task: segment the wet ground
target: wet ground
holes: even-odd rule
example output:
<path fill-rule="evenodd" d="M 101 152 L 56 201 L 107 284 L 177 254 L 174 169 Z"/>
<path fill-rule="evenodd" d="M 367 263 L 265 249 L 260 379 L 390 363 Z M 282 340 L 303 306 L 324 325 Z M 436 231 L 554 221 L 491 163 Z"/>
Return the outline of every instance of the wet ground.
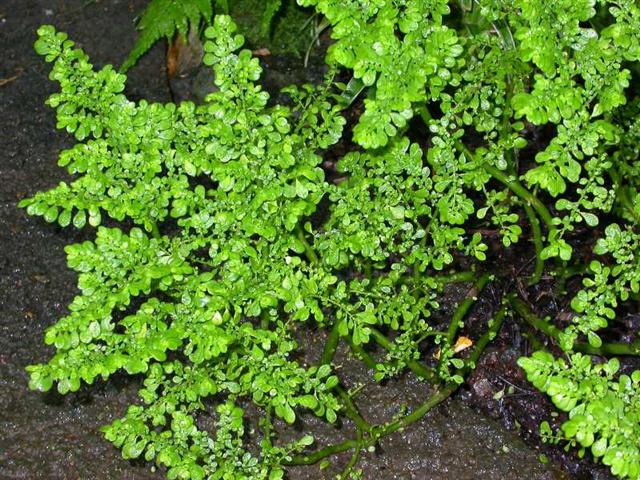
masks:
<path fill-rule="evenodd" d="M 56 132 L 54 114 L 43 102 L 56 86 L 48 80 L 48 67 L 32 50 L 36 27 L 47 22 L 66 32 L 87 52 L 96 65 L 122 62 L 135 37 L 132 20 L 145 4 L 143 0 L 88 1 L 84 0 L 3 0 L 0 4 L 0 43 L 4 48 L 0 63 L 0 354 L 0 479 L 84 479 L 129 480 L 165 478 L 161 472 L 152 472 L 148 465 L 122 461 L 119 452 L 101 437 L 99 427 L 124 414 L 127 405 L 135 401 L 136 380 L 120 378 L 65 397 L 54 394 L 42 395 L 28 391 L 25 365 L 46 361 L 53 351 L 42 343 L 44 329 L 61 316 L 76 290 L 74 274 L 66 268 L 63 246 L 91 235 L 58 228 L 15 208 L 19 199 L 54 185 L 64 178 L 64 171 L 56 166 L 57 152 L 73 143 L 63 132 Z M 525 422 L 528 410 L 511 406 L 516 399 L 525 399 L 542 412 L 548 412 L 542 396 L 530 391 L 517 372 L 506 378 L 504 369 L 496 368 L 509 356 L 511 363 L 519 351 L 502 347 L 485 357 L 485 368 L 477 373 L 472 384 L 410 428 L 386 438 L 376 452 L 365 454 L 361 462 L 366 480 L 415 479 L 544 479 L 563 478 L 555 468 L 539 462 L 540 449 L 526 445 L 518 434 L 538 420 Z M 373 422 L 389 420 L 402 406 L 415 407 L 429 394 L 429 388 L 408 376 L 382 387 L 367 383 L 358 397 L 364 417 Z M 145 98 L 155 101 L 169 101 L 171 96 L 164 73 L 164 48 L 159 44 L 131 71 L 126 93 L 133 99 Z M 368 378 L 367 372 L 342 352 L 341 361 L 347 386 L 351 387 Z M 313 430 L 319 443 L 337 441 L 349 428 L 338 431 L 307 417 L 304 426 Z M 288 473 L 292 480 L 331 478 L 332 468 L 307 467 L 293 469 Z M 495 400 L 494 395 L 511 383 L 522 388 Z M 575 478 L 608 478 L 601 473 L 585 473 L 574 469 Z M 346 463 L 347 458 L 337 457 L 335 469 Z M 309 344 L 305 348 L 312 356 L 318 347 Z M 277 67 L 278 59 L 268 60 Z"/>

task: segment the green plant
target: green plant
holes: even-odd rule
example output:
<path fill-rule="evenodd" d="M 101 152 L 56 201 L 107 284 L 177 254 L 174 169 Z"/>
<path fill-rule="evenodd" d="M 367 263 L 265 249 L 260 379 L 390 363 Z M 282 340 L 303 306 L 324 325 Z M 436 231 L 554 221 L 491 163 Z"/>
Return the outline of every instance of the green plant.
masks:
<path fill-rule="evenodd" d="M 588 447 L 621 477 L 636 477 L 638 446 L 613 434 L 602 421 L 578 420 L 602 404 L 622 415 L 627 433 L 636 431 L 636 376 L 616 378 L 617 360 L 595 367 L 590 356 L 637 355 L 638 343 L 604 342 L 619 303 L 638 296 L 638 151 L 640 102 L 629 83 L 640 55 L 640 9 L 631 1 L 484 1 L 300 0 L 325 15 L 335 41 L 328 53 L 329 72 L 323 85 L 287 88 L 292 107 L 267 105 L 268 97 L 256 83 L 262 70 L 243 45 L 229 17 L 220 15 L 206 32 L 205 63 L 214 67 L 219 89 L 201 105 L 132 103 L 122 94 L 125 77 L 108 67 L 96 72 L 65 35 L 43 26 L 35 49 L 54 65 L 51 76 L 62 86 L 47 102 L 57 110 L 58 124 L 82 142 L 60 155 L 60 163 L 79 178 L 21 202 L 28 212 L 64 226 L 97 227 L 96 241 L 67 247 L 69 265 L 79 272 L 80 295 L 70 304 L 70 314 L 48 330 L 45 341 L 58 349 L 49 363 L 29 367 L 32 389 L 70 391 L 120 370 L 143 376 L 142 401 L 104 431 L 128 458 L 141 457 L 167 467 L 169 478 L 281 478 L 287 464 L 312 464 L 349 449 L 353 456 L 341 476 L 357 475 L 356 461 L 384 436 L 407 427 L 456 390 L 512 311 L 548 338 L 552 350 L 568 356 L 569 363 L 542 351 L 520 361 L 530 380 L 571 416 L 557 435 L 545 431 L 545 437 Z M 341 340 L 371 369 L 376 382 L 409 371 L 434 385 L 434 392 L 420 407 L 383 425 L 370 425 L 340 381 L 331 361 Z M 559 291 L 572 273 L 586 271 L 573 247 L 578 230 L 592 231 L 599 260 L 592 261 L 572 305 L 576 312 L 569 326 L 539 318 L 526 303 L 526 284 L 539 288 L 544 270 L 556 276 Z M 310 452 L 308 435 L 284 446 L 277 441 L 275 418 L 291 423 L 306 409 L 332 423 L 344 415 L 356 425 L 354 437 Z M 364 111 L 353 130 L 356 145 L 337 162 L 338 180 L 326 180 L 322 155 L 344 137 L 342 112 L 363 95 Z M 502 295 L 483 332 L 473 331 L 473 347 L 462 351 L 456 347 L 465 330 L 465 317 L 484 289 Z M 523 239 L 534 243 L 525 282 L 492 265 L 500 252 L 482 234 L 495 232 L 503 248 L 522 248 Z M 293 359 L 298 350 L 296 337 L 305 321 L 311 329 L 327 331 L 326 345 L 318 363 L 308 367 Z M 445 325 L 430 320 L 443 290 L 452 282 L 469 282 L 470 288 Z M 259 449 L 246 445 L 242 406 L 249 400 L 263 410 Z M 214 435 L 197 428 L 199 415 L 214 415 L 217 427 Z M 354 70 L 348 86 L 333 81 L 339 68 Z M 533 140 L 539 132 L 550 132 L 544 143 Z"/>
<path fill-rule="evenodd" d="M 427 189 L 438 199 L 438 210 L 425 211 L 432 238 L 447 225 L 433 223 L 438 219 L 453 225 L 467 224 L 474 212 L 481 221 L 490 214 L 507 248 L 522 236 L 519 210 L 527 216 L 537 252 L 536 265 L 530 284 L 538 284 L 546 259 L 560 259 L 555 269 L 562 282 L 569 275 L 565 264 L 575 257 L 569 238 L 581 223 L 592 229 L 605 222 L 605 235 L 596 242 L 593 253 L 611 257 L 612 267 L 594 259 L 589 265 L 583 288 L 570 302 L 575 314 L 565 330 L 537 318 L 522 301 L 509 294 L 510 304 L 538 330 L 548 335 L 570 356 L 576 349 L 597 355 L 638 355 L 638 344 L 604 343 L 599 334 L 614 320 L 620 303 L 639 296 L 638 237 L 638 92 L 626 92 L 640 56 L 640 7 L 633 1 L 585 1 L 389 2 L 345 2 L 310 0 L 302 3 L 315 6 L 332 22 L 334 43 L 327 59 L 350 69 L 361 85 L 368 88 L 364 112 L 354 130 L 354 140 L 364 147 L 392 150 L 397 137 L 407 131 L 409 119 L 420 114 L 430 131 L 428 158 L 432 171 Z M 585 356 L 580 367 L 539 353 L 535 361 L 523 358 L 521 364 L 538 388 L 550 394 L 558 407 L 574 415 L 590 408 L 600 408 L 595 398 L 583 394 L 595 384 L 604 385 L 596 395 L 605 394 L 626 406 L 616 411 L 631 428 L 621 446 L 609 437 L 607 422 L 567 421 L 562 430 L 567 440 L 581 439 L 589 423 L 589 437 L 599 438 L 594 456 L 603 458 L 617 476 L 638 478 L 638 447 L 628 438 L 635 438 L 637 419 L 635 392 L 618 386 L 614 369 L 584 368 Z M 547 145 L 535 150 L 535 165 L 521 159 L 521 151 L 527 146 L 526 129 L 537 129 L 545 125 L 556 125 Z M 562 403 L 571 387 L 558 381 L 542 366 L 541 357 L 554 366 L 557 376 L 582 377 L 578 407 Z M 466 251 L 482 261 L 485 249 Z M 393 236 L 393 247 L 402 247 L 402 235 Z M 367 205 L 370 220 L 381 207 Z M 497 180 L 506 190 L 488 189 Z M 475 201 L 474 190 L 483 194 L 484 200 Z M 385 174 L 378 170 L 373 176 L 379 180 Z M 408 212 L 423 213 L 413 205 Z M 588 344 L 576 343 L 586 337 Z"/>
<path fill-rule="evenodd" d="M 80 178 L 23 202 L 29 212 L 66 226 L 101 225 L 103 216 L 116 220 L 129 219 L 136 226 L 127 231 L 99 226 L 96 241 L 67 247 L 69 265 L 79 272 L 80 294 L 70 306 L 70 314 L 47 331 L 46 342 L 56 346 L 58 352 L 48 364 L 30 367 L 32 387 L 47 391 L 55 381 L 60 392 L 76 391 L 82 382 L 91 383 L 124 368 L 129 374 L 146 374 L 141 395 L 145 406 L 131 406 L 126 417 L 105 429 L 106 437 L 122 448 L 125 458 L 145 457 L 167 467 L 169 478 L 201 478 L 215 474 L 223 478 L 280 478 L 280 461 L 309 443 L 307 436 L 292 444 L 274 447 L 267 433 L 261 445 L 261 464 L 243 445 L 242 411 L 236 401 L 244 396 L 291 424 L 295 419 L 294 408 L 306 408 L 334 422 L 339 405 L 332 389 L 338 381 L 328 366 L 304 368 L 288 357 L 297 345 L 278 307 L 291 311 L 299 301 L 297 290 L 286 286 L 315 281 L 325 289 L 336 281 L 335 277 L 314 271 L 298 255 L 304 251 L 298 219 L 315 210 L 323 177 L 315 150 L 338 137 L 342 122 L 320 93 L 309 91 L 309 106 L 324 116 L 324 134 L 309 138 L 299 133 L 315 114 L 308 109 L 296 123 L 293 111 L 283 107 L 266 108 L 267 94 L 254 84 L 261 70 L 249 51 L 233 54 L 244 42 L 228 17 L 217 17 L 215 28 L 208 29 L 205 62 L 215 65 L 218 90 L 200 107 L 185 102 L 179 106 L 129 102 L 121 93 L 125 78 L 108 66 L 95 73 L 84 53 L 51 27 L 41 27 L 36 50 L 54 64 L 52 75 L 63 89 L 48 100 L 57 110 L 59 124 L 80 139 L 92 138 L 63 153 L 59 162 Z M 207 408 L 205 398 L 224 397 L 216 409 L 218 429 L 214 438 L 196 427 L 193 415 Z M 172 218 L 178 229 L 172 236 L 161 233 L 162 223 Z M 216 189 L 197 183 L 204 177 L 218 185 Z M 76 95 L 79 86 L 86 94 Z"/>
<path fill-rule="evenodd" d="M 578 446 L 581 456 L 588 450 L 610 468 L 613 474 L 621 478 L 638 478 L 640 474 L 640 455 L 637 444 L 640 408 L 638 404 L 640 397 L 640 371 L 636 370 L 631 376 L 623 374 L 616 377 L 620 367 L 619 361 L 614 358 L 605 363 L 594 365 L 590 356 L 575 353 L 569 356 L 567 361 L 555 358 L 546 351 L 537 351 L 531 357 L 522 359 L 521 364 L 528 374 L 530 380 L 538 389 L 548 394 L 557 408 L 569 414 L 569 419 L 562 424 L 560 431 L 555 434 L 547 421 L 542 424 L 541 432 L 545 441 L 553 443 L 568 441 L 567 446 Z"/>

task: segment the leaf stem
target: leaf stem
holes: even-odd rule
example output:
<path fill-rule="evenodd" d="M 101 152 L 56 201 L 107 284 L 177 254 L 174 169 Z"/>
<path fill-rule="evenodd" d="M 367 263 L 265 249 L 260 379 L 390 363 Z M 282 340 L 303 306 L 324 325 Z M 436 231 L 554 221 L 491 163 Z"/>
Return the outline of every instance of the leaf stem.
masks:
<path fill-rule="evenodd" d="M 297 230 L 297 237 L 303 245 L 305 250 L 305 254 L 308 259 L 315 265 L 320 264 L 319 259 L 316 253 L 312 247 L 307 240 L 303 230 L 299 227 L 295 230 Z"/>
<path fill-rule="evenodd" d="M 575 350 L 586 354 L 606 357 L 611 356 L 640 356 L 640 340 L 635 340 L 634 342 L 628 343 L 620 343 L 616 342 L 604 343 L 599 347 L 594 347 L 587 343 L 580 343 L 573 346 Z"/>
<path fill-rule="evenodd" d="M 340 324 L 343 320 L 335 321 L 327 339 L 323 352 L 319 362 L 320 365 L 329 364 L 333 361 L 340 338 Z"/>
<path fill-rule="evenodd" d="M 373 357 L 360 345 L 355 344 L 350 336 L 348 336 L 347 339 L 350 345 L 351 350 L 355 357 L 362 361 L 368 368 L 375 371 L 377 363 Z"/>
<path fill-rule="evenodd" d="M 464 300 L 460 304 L 454 313 L 447 332 L 447 341 L 449 345 L 453 343 L 458 330 L 463 324 L 464 317 L 476 300 L 478 295 L 492 278 L 492 274 L 486 273 L 482 275 L 468 291 Z"/>
<path fill-rule="evenodd" d="M 472 282 L 477 276 L 476 272 L 472 271 L 464 271 L 462 272 L 456 272 L 448 274 L 438 276 L 434 278 L 436 282 L 443 284 L 454 283 Z"/>
<path fill-rule="evenodd" d="M 430 395 L 428 399 L 412 412 L 389 423 L 373 426 L 368 425 L 369 429 L 358 427 L 357 439 L 349 439 L 337 444 L 327 446 L 311 454 L 296 456 L 282 463 L 285 465 L 312 465 L 329 456 L 350 450 L 355 449 L 345 472 L 349 472 L 356 462 L 363 448 L 375 445 L 380 439 L 406 427 L 418 421 L 434 408 L 453 394 L 457 389 L 459 385 L 455 383 L 450 383 L 443 386 L 437 387 L 435 392 Z M 476 343 L 475 347 L 469 358 L 465 367 L 458 372 L 463 375 L 468 373 L 488 344 L 497 334 L 506 315 L 506 308 L 503 306 L 493 319 L 489 323 L 489 329 Z M 365 437 L 361 434 L 364 432 L 370 432 L 370 437 Z M 381 343 L 390 343 L 388 339 L 384 338 Z M 376 331 L 380 336 L 384 337 L 381 333 Z M 374 331 L 374 338 L 378 337 Z M 343 395 L 349 395 L 345 391 Z M 349 396 L 348 402 L 352 402 Z"/>
<path fill-rule="evenodd" d="M 532 208 L 528 203 L 524 203 L 524 208 L 532 228 L 533 238 L 536 254 L 536 262 L 534 271 L 528 283 L 529 286 L 539 283 L 544 269 L 544 261 L 541 256 L 541 253 L 544 247 L 542 239 L 542 235 L 540 223 Z"/>
<path fill-rule="evenodd" d="M 407 361 L 407 367 L 417 376 L 422 379 L 433 383 L 437 378 L 435 372 L 430 368 L 415 360 Z M 392 349 L 392 342 L 383 334 L 378 330 L 372 327 L 370 327 L 372 337 L 380 346 L 388 351 Z"/>
<path fill-rule="evenodd" d="M 338 444 L 329 445 L 311 454 L 298 455 L 293 457 L 289 460 L 283 462 L 283 465 L 289 466 L 300 465 L 312 465 L 329 456 L 347 451 L 358 446 L 359 444 L 357 440 L 352 439 L 348 439 Z"/>
<path fill-rule="evenodd" d="M 452 383 L 438 389 L 422 404 L 415 410 L 409 414 L 401 418 L 382 426 L 377 429 L 374 426 L 374 437 L 376 440 L 402 429 L 419 420 L 437 405 L 448 398 L 451 394 L 457 390 L 458 385 Z"/>
<path fill-rule="evenodd" d="M 559 335 L 562 333 L 556 326 L 540 318 L 532 312 L 526 303 L 521 299 L 516 297 L 515 294 L 507 295 L 507 300 L 518 314 L 530 325 L 537 330 L 542 332 L 546 335 L 557 340 Z"/>
<path fill-rule="evenodd" d="M 370 432 L 373 427 L 360 415 L 356 407 L 351 398 L 347 392 L 342 386 L 338 385 L 336 388 L 337 393 L 342 400 L 344 404 L 345 408 L 345 412 L 347 415 L 355 424 L 360 431 Z"/>
<path fill-rule="evenodd" d="M 357 432 L 357 436 L 356 440 L 358 445 L 354 449 L 354 451 L 347 465 L 340 475 L 338 476 L 338 480 L 346 480 L 357 463 L 363 448 L 365 446 L 362 432 L 358 427 Z"/>
<path fill-rule="evenodd" d="M 480 356 L 483 352 L 488 344 L 496 337 L 500 329 L 507 314 L 507 308 L 503 305 L 494 317 L 489 322 L 489 328 L 476 342 L 469 356 L 466 361 L 466 366 L 457 374 L 464 375 L 474 368 Z"/>
<path fill-rule="evenodd" d="M 493 166 L 485 163 L 483 167 L 490 175 L 510 189 L 515 194 L 523 200 L 527 204 L 534 208 L 547 227 L 550 234 L 556 230 L 552 216 L 546 207 L 539 199 L 520 184 L 517 179 L 508 177 L 507 175 Z"/>
<path fill-rule="evenodd" d="M 152 235 L 154 239 L 160 239 L 161 235 L 158 226 L 155 222 L 150 222 L 146 225 L 149 227 L 149 230 Z"/>
<path fill-rule="evenodd" d="M 428 399 L 415 410 L 409 414 L 401 418 L 389 423 L 372 427 L 372 434 L 370 438 L 349 439 L 337 444 L 327 446 L 311 454 L 296 456 L 287 461 L 283 462 L 284 465 L 311 465 L 331 455 L 344 452 L 353 449 L 361 450 L 362 448 L 373 445 L 381 438 L 400 430 L 419 420 L 432 409 L 450 396 L 459 386 L 455 384 L 450 384 L 438 389 Z"/>
<path fill-rule="evenodd" d="M 610 356 L 640 356 L 640 339 L 630 343 L 622 343 L 616 342 L 604 343 L 599 347 L 594 347 L 587 343 L 575 343 L 572 350 L 585 354 L 601 356 L 605 357 Z M 557 340 L 562 331 L 550 323 L 540 318 L 534 313 L 531 310 L 525 302 L 511 294 L 508 299 L 511 304 L 518 314 L 528 323 L 537 330 L 556 340 Z"/>

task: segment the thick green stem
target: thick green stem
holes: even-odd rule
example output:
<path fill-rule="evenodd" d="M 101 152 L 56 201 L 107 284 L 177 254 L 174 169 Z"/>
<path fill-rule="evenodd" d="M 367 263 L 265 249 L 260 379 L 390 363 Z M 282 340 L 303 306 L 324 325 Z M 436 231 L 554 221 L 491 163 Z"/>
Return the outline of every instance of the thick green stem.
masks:
<path fill-rule="evenodd" d="M 477 297 L 491 279 L 493 275 L 486 273 L 481 276 L 467 293 L 466 297 L 460 304 L 456 310 L 449 325 L 447 336 L 448 344 L 452 344 L 459 328 L 464 325 L 463 318 L 477 299 Z"/>
<path fill-rule="evenodd" d="M 517 313 L 530 325 L 537 330 L 542 332 L 552 338 L 557 339 L 561 333 L 561 330 L 554 325 L 540 318 L 531 311 L 526 303 L 512 294 L 507 297 L 509 302 Z"/>
<path fill-rule="evenodd" d="M 540 341 L 533 333 L 529 332 L 522 332 L 522 335 L 529 341 L 531 345 L 534 350 L 544 350 L 545 346 Z"/>
<path fill-rule="evenodd" d="M 401 419 L 386 425 L 380 430 L 375 432 L 377 438 L 387 435 L 407 426 L 422 418 L 427 412 L 450 396 L 459 386 L 453 383 L 445 386 L 432 395 L 430 398 L 417 409 L 410 414 Z M 477 361 L 489 342 L 493 340 L 501 327 L 503 321 L 506 314 L 506 310 L 503 306 L 493 319 L 489 323 L 489 328 L 485 334 L 478 340 L 465 366 L 459 373 L 464 374 L 468 372 Z"/>
<path fill-rule="evenodd" d="M 314 264 L 319 264 L 319 259 L 316 253 L 312 247 L 309 243 L 302 228 L 297 228 L 297 237 L 303 245 L 305 250 L 305 254 L 308 259 Z"/>
<path fill-rule="evenodd" d="M 444 275 L 440 275 L 434 278 L 436 282 L 441 284 L 456 283 L 471 282 L 477 278 L 476 272 L 472 271 L 466 271 L 462 272 L 456 272 Z"/>
<path fill-rule="evenodd" d="M 356 407 L 351 398 L 345 389 L 339 385 L 336 388 L 337 393 L 342 400 L 345 407 L 345 411 L 347 415 L 356 425 L 359 430 L 367 432 L 371 431 L 372 427 L 359 413 Z"/>
<path fill-rule="evenodd" d="M 272 409 L 271 405 L 267 405 L 265 412 L 265 416 L 263 422 L 264 437 L 264 441 L 268 447 L 272 447 L 272 441 L 271 439 L 272 435 Z"/>
<path fill-rule="evenodd" d="M 582 343 L 574 345 L 574 349 L 579 352 L 587 354 L 607 357 L 610 356 L 640 356 L 640 341 L 637 340 L 631 343 L 604 343 L 599 347 L 594 347 L 587 343 Z"/>
<path fill-rule="evenodd" d="M 409 414 L 399 419 L 374 429 L 374 437 L 376 440 L 402 429 L 419 420 L 432 409 L 450 396 L 459 386 L 455 384 L 450 384 L 443 387 L 430 396 L 428 400 L 421 405 L 415 410 Z"/>
<path fill-rule="evenodd" d="M 415 360 L 407 361 L 407 367 L 418 377 L 430 382 L 433 382 L 437 377 L 434 371 L 430 368 Z M 376 342 L 384 349 L 389 350 L 392 348 L 392 342 L 388 338 L 375 328 L 371 328 L 371 335 Z"/>
<path fill-rule="evenodd" d="M 458 389 L 458 384 L 450 383 L 439 388 L 423 403 L 416 409 L 403 417 L 383 425 L 371 426 L 362 419 L 363 424 L 358 425 L 357 438 L 346 440 L 340 443 L 325 447 L 318 451 L 311 454 L 297 456 L 282 464 L 286 465 L 312 465 L 329 456 L 353 449 L 355 450 L 345 471 L 350 471 L 355 464 L 362 450 L 367 447 L 372 446 L 382 438 L 407 427 L 423 418 L 429 411 L 452 395 Z M 506 315 L 506 307 L 502 308 L 490 322 L 488 330 L 477 342 L 465 365 L 458 373 L 464 375 L 471 370 L 490 341 L 494 339 L 498 332 Z M 371 335 L 383 346 L 390 346 L 390 341 L 374 328 Z M 345 391 L 340 395 L 348 397 L 348 402 L 352 402 Z M 370 436 L 363 436 L 363 432 L 368 432 Z M 357 416 L 355 405 L 353 408 Z M 347 402 L 343 396 L 343 401 Z"/>
<path fill-rule="evenodd" d="M 542 237 L 541 227 L 538 219 L 530 205 L 524 202 L 524 208 L 532 228 L 533 238 L 536 254 L 536 262 L 534 271 L 528 283 L 531 286 L 539 283 L 544 269 L 544 261 L 542 258 L 541 253 L 544 247 Z"/>
<path fill-rule="evenodd" d="M 473 282 L 477 277 L 477 273 L 473 271 L 465 271 L 461 272 L 457 272 L 431 277 L 431 279 L 436 281 L 441 286 L 453 283 L 458 283 Z M 401 282 L 407 285 L 411 285 L 420 290 L 426 292 L 431 292 L 430 288 L 421 286 L 419 271 L 417 276 L 415 274 L 411 277 L 405 277 Z"/>
<path fill-rule="evenodd" d="M 161 235 L 158 227 L 156 223 L 154 222 L 150 222 L 146 225 L 149 227 L 149 230 L 152 235 L 154 239 L 160 239 Z"/>
<path fill-rule="evenodd" d="M 426 105 L 422 105 L 417 108 L 419 114 L 421 118 L 424 122 L 427 127 L 428 127 L 432 119 L 432 117 Z"/>
<path fill-rule="evenodd" d="M 377 363 L 373 357 L 360 345 L 355 344 L 349 336 L 348 338 L 349 343 L 353 354 L 357 358 L 363 362 L 369 369 L 376 370 Z"/>
<path fill-rule="evenodd" d="M 312 465 L 329 456 L 349 450 L 354 449 L 360 450 L 365 447 L 373 445 L 381 438 L 402 429 L 419 420 L 432 409 L 450 396 L 459 386 L 455 384 L 450 384 L 439 389 L 414 411 L 407 415 L 390 423 L 373 427 L 371 438 L 367 438 L 349 439 L 337 444 L 327 446 L 318 451 L 311 454 L 297 456 L 286 462 L 283 462 L 284 465 Z"/>
<path fill-rule="evenodd" d="M 487 330 L 476 342 L 465 364 L 465 366 L 462 370 L 458 372 L 460 375 L 464 375 L 474 368 L 480 356 L 488 345 L 497 335 L 502 325 L 507 313 L 507 309 L 503 306 L 493 318 L 489 321 L 489 325 Z"/>
<path fill-rule="evenodd" d="M 420 419 L 434 407 L 446 399 L 458 388 L 457 384 L 451 383 L 443 387 L 435 393 L 424 403 L 411 413 L 402 418 L 383 426 L 380 430 L 374 429 L 375 439 L 388 435 L 413 423 Z M 485 334 L 476 342 L 474 349 L 468 359 L 464 368 L 459 373 L 463 375 L 471 370 L 490 341 L 494 339 L 500 329 L 506 314 L 506 308 L 502 307 L 493 319 L 489 323 L 489 328 Z"/>
<path fill-rule="evenodd" d="M 364 442 L 362 430 L 358 429 L 357 432 L 357 436 L 356 440 L 358 444 L 353 453 L 347 465 L 340 475 L 338 476 L 338 480 L 346 480 L 357 463 L 363 448 L 365 447 Z"/>
<path fill-rule="evenodd" d="M 312 465 L 329 456 L 350 450 L 359 446 L 359 442 L 353 439 L 349 439 L 340 443 L 327 446 L 316 452 L 309 454 L 292 457 L 289 461 L 284 461 L 283 465 L 293 466 L 296 465 Z"/>
<path fill-rule="evenodd" d="M 587 343 L 577 343 L 573 345 L 573 350 L 579 352 L 591 355 L 605 356 L 636 356 L 640 355 L 640 339 L 630 343 L 604 343 L 599 347 L 594 347 Z M 529 324 L 549 337 L 557 340 L 562 331 L 555 326 L 540 318 L 534 313 L 530 309 L 526 303 L 512 295 L 509 297 L 509 301 L 519 315 Z"/>
<path fill-rule="evenodd" d="M 556 296 L 561 296 L 566 294 L 565 288 L 567 280 L 572 277 L 578 275 L 582 275 L 588 271 L 588 264 L 577 264 L 579 265 L 568 266 L 562 270 L 557 273 L 555 286 L 554 289 Z"/>
<path fill-rule="evenodd" d="M 333 361 L 340 338 L 340 332 L 339 334 L 341 320 L 335 322 L 331 330 L 327 339 L 323 353 L 320 359 L 320 365 L 329 364 Z"/>
<path fill-rule="evenodd" d="M 355 405 L 348 394 L 341 385 L 339 385 L 334 388 L 344 403 L 346 415 L 357 425 L 358 429 L 369 432 L 371 430 L 371 426 L 359 413 Z M 339 329 L 340 331 L 340 321 L 333 324 L 333 327 L 328 338 L 321 358 L 319 364 L 322 365 L 329 364 L 333 361 L 340 338 Z"/>
<path fill-rule="evenodd" d="M 556 228 L 553 224 L 553 218 L 543 203 L 534 195 L 525 188 L 514 178 L 510 178 L 501 171 L 494 167 L 488 164 L 484 164 L 484 168 L 490 175 L 510 189 L 515 194 L 523 200 L 527 204 L 534 208 L 537 213 L 548 228 L 550 234 L 556 230 Z"/>

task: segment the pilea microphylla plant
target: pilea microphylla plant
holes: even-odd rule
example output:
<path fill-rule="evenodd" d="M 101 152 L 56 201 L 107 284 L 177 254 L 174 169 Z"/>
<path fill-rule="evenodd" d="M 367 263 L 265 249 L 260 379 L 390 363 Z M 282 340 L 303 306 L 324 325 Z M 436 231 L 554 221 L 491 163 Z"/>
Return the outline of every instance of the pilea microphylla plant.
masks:
<path fill-rule="evenodd" d="M 80 293 L 69 306 L 69 314 L 47 330 L 45 341 L 57 349 L 49 363 L 29 367 L 32 388 L 67 393 L 121 371 L 143 377 L 139 402 L 103 431 L 128 459 L 141 457 L 164 468 L 169 479 L 279 479 L 286 475 L 286 466 L 318 463 L 339 452 L 353 453 L 340 478 L 359 477 L 357 459 L 385 436 L 408 426 L 456 391 L 507 318 L 522 322 L 537 351 L 519 360 L 529 380 L 566 414 L 559 429 L 543 423 L 542 438 L 588 451 L 620 478 L 640 478 L 640 371 L 619 374 L 625 356 L 640 355 L 640 340 L 621 339 L 620 317 L 637 309 L 640 280 L 640 101 L 632 85 L 640 70 L 640 7 L 633 0 L 491 0 L 448 2 L 441 0 L 298 0 L 326 18 L 334 41 L 327 54 L 329 70 L 323 85 L 287 88 L 291 105 L 272 105 L 258 83 L 262 69 L 247 49 L 229 16 L 216 16 L 206 35 L 204 62 L 214 68 L 218 90 L 201 105 L 133 103 L 124 96 L 125 77 L 109 66 L 97 71 L 67 37 L 50 26 L 41 27 L 35 50 L 53 64 L 51 76 L 62 88 L 47 101 L 57 112 L 58 126 L 75 135 L 79 144 L 61 153 L 59 163 L 77 178 L 21 202 L 28 212 L 65 227 L 96 228 L 96 240 L 66 247 L 69 266 L 78 272 Z M 379 382 L 409 372 L 434 386 L 422 405 L 381 425 L 372 425 L 358 413 L 358 398 L 344 386 L 332 361 L 338 344 L 345 342 Z M 317 445 L 305 431 L 294 442 L 282 443 L 275 432 L 278 422 L 294 423 L 304 411 L 333 422 L 346 417 L 355 428 L 352 438 L 333 445 Z M 503 295 L 482 333 L 466 331 L 464 317 L 488 285 Z M 569 302 L 573 315 L 543 318 L 526 293 L 545 282 L 555 284 L 558 300 Z M 322 357 L 312 366 L 299 361 L 297 336 L 303 325 L 327 333 Z M 431 319 L 442 293 L 453 282 L 468 282 L 469 291 L 444 327 Z M 338 179 L 325 175 L 323 160 L 337 142 L 345 143 L 343 111 L 359 112 L 349 150 L 337 163 Z M 532 242 L 516 279 L 495 264 L 499 253 Z M 244 406 L 250 401 L 263 412 L 258 432 L 248 437 Z M 197 418 L 205 411 L 217 419 L 213 432 L 199 427 Z M 587 254 L 573 247 L 590 234 L 594 241 Z M 482 232 L 496 232 L 502 242 L 487 242 Z M 566 283 L 583 285 L 567 296 Z M 348 85 L 335 80 L 350 74 Z M 458 348 L 463 337 L 471 348 Z"/>

